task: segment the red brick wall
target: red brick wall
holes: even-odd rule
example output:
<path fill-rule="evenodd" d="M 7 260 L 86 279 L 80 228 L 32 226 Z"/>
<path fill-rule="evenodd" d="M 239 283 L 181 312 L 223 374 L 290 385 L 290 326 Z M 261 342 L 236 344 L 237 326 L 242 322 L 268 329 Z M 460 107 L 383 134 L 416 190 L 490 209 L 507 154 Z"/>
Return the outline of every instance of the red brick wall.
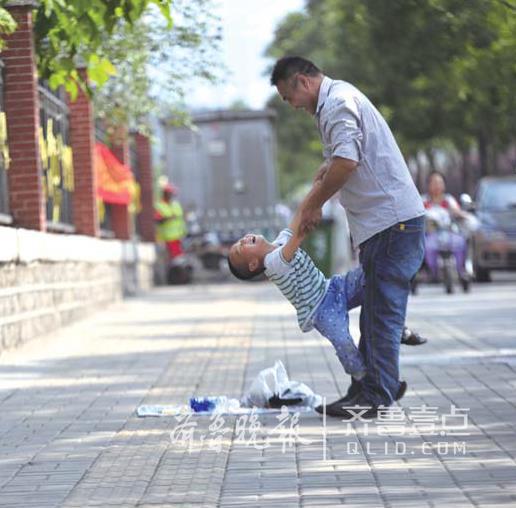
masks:
<path fill-rule="evenodd" d="M 132 225 L 130 220 L 130 216 L 127 205 L 118 205 L 114 204 L 111 205 L 112 215 L 112 228 L 116 238 L 122 240 L 129 240 L 131 237 L 132 229 Z"/>
<path fill-rule="evenodd" d="M 141 199 L 142 209 L 137 218 L 139 222 L 139 229 L 143 240 L 149 242 L 155 242 L 155 224 L 153 218 L 154 213 L 153 210 L 154 205 L 153 192 L 153 180 L 152 167 L 151 146 L 149 138 L 139 133 L 135 134 L 136 151 L 138 160 L 139 176 L 139 182 L 141 190 Z"/>
<path fill-rule="evenodd" d="M 73 210 L 74 222 L 77 233 L 92 236 L 99 236 L 98 210 L 96 200 L 96 175 L 94 169 L 94 152 L 95 136 L 93 110 L 92 103 L 87 95 L 81 89 L 75 101 L 68 100 L 70 119 L 70 136 L 73 153 L 74 173 L 74 183 L 75 187 L 73 199 Z M 84 79 L 87 73 L 82 68 L 80 72 Z"/>
<path fill-rule="evenodd" d="M 7 8 L 18 24 L 16 32 L 6 38 L 7 48 L 2 52 L 1 57 L 5 65 L 5 80 L 4 97 L 8 128 L 9 147 L 11 162 L 8 179 L 10 202 L 10 209 L 15 225 L 21 227 L 40 230 L 46 230 L 46 215 L 42 189 L 41 166 L 39 151 L 39 104 L 37 75 L 35 61 L 33 34 L 32 5 Z"/>

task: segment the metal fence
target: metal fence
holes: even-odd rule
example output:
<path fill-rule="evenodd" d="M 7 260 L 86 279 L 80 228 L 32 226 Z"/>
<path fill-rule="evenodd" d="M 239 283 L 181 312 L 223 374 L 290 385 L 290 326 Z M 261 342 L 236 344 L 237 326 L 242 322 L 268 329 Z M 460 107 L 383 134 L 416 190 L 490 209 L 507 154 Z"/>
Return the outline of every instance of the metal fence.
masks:
<path fill-rule="evenodd" d="M 112 214 L 113 212 L 111 204 L 99 201 L 99 222 L 101 237 L 108 238 L 114 238 Z M 106 128 L 105 122 L 101 119 L 97 118 L 95 121 L 95 135 L 96 141 L 108 145 L 109 141 L 109 137 Z"/>
<path fill-rule="evenodd" d="M 52 91 L 43 82 L 39 86 L 40 112 L 40 134 L 39 139 L 41 160 L 43 171 L 43 183 L 46 202 L 46 208 L 47 222 L 50 229 L 67 230 L 73 229 L 72 203 L 74 187 L 73 160 L 69 137 L 69 126 L 68 107 L 66 103 L 64 90 Z"/>
<path fill-rule="evenodd" d="M 136 141 L 134 133 L 129 136 L 129 142 L 130 168 L 134 176 L 136 183 L 140 186 L 140 167 L 139 167 L 137 150 Z M 133 216 L 134 218 L 134 227 L 137 238 L 141 238 L 142 228 L 141 220 L 141 216 L 136 209 Z"/>
<path fill-rule="evenodd" d="M 9 156 L 7 132 L 7 126 L 6 115 L 4 109 L 4 82 L 3 75 L 4 65 L 0 59 L 0 216 L 4 216 L 8 217 L 9 213 L 8 174 L 7 173 L 10 161 Z"/>
<path fill-rule="evenodd" d="M 112 205 L 108 203 L 100 202 L 99 205 L 99 222 L 101 237 L 108 238 L 114 238 L 113 224 L 113 220 L 112 216 L 113 212 Z"/>
<path fill-rule="evenodd" d="M 95 121 L 95 134 L 96 140 L 102 143 L 107 145 L 108 143 L 108 137 L 105 125 L 105 122 L 102 120 L 97 118 Z"/>

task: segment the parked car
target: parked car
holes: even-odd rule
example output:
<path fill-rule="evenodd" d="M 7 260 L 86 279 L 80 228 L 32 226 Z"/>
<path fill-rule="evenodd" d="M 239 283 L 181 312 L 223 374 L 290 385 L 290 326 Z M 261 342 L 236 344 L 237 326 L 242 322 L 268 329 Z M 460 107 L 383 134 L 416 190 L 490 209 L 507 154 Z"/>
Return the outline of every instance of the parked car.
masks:
<path fill-rule="evenodd" d="M 495 270 L 516 270 L 516 176 L 508 177 L 485 177 L 479 183 L 474 202 L 472 206 L 479 222 L 478 229 L 474 232 L 472 240 L 474 273 L 477 281 L 486 282 L 490 280 L 490 271 Z"/>

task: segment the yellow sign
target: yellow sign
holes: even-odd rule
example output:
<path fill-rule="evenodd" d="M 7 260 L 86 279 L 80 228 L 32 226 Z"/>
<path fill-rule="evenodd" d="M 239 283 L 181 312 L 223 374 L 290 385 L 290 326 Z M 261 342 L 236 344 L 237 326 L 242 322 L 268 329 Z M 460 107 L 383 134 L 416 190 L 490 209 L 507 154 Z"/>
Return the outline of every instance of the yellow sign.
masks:
<path fill-rule="evenodd" d="M 53 119 L 47 119 L 46 140 L 43 129 L 40 125 L 39 132 L 39 143 L 41 164 L 44 172 L 44 188 L 46 200 L 52 198 L 52 221 L 59 222 L 61 206 L 63 198 L 63 190 L 70 192 L 74 192 L 74 179 L 73 156 L 72 148 L 64 143 L 61 134 L 54 135 L 54 130 Z"/>
<path fill-rule="evenodd" d="M 3 110 L 0 113 L 0 154 L 3 160 L 5 170 L 8 170 L 10 166 L 10 160 L 11 162 L 8 145 L 7 128 L 7 121 L 6 114 Z"/>

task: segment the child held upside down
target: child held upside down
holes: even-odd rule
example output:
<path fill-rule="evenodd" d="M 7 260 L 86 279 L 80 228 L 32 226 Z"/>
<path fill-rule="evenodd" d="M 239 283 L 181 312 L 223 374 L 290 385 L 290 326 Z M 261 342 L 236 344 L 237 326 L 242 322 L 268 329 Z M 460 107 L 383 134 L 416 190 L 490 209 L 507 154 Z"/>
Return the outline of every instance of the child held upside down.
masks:
<path fill-rule="evenodd" d="M 350 334 L 348 310 L 361 305 L 363 297 L 364 274 L 360 267 L 343 275 L 339 274 L 327 279 L 304 250 L 300 248 L 305 235 L 300 229 L 300 215 L 298 211 L 294 217 L 289 227 L 283 230 L 272 243 L 268 241 L 261 235 L 247 234 L 239 240 L 230 248 L 228 262 L 231 272 L 239 279 L 248 280 L 263 272 L 269 280 L 275 284 L 296 309 L 299 326 L 304 333 L 314 328 L 333 344 L 338 358 L 345 371 L 358 381 L 365 376 L 366 368 L 363 359 Z"/>
<path fill-rule="evenodd" d="M 229 268 L 236 277 L 242 280 L 248 280 L 264 272 L 267 278 L 275 284 L 296 309 L 299 326 L 304 333 L 314 328 L 331 342 L 335 349 L 337 356 L 345 371 L 359 382 L 365 375 L 366 368 L 362 355 L 354 343 L 349 331 L 349 310 L 363 304 L 365 279 L 363 269 L 359 267 L 344 274 L 334 275 L 329 279 L 319 270 L 306 252 L 300 248 L 305 235 L 300 229 L 300 215 L 298 210 L 288 228 L 284 229 L 272 243 L 268 241 L 261 235 L 247 234 L 235 243 L 230 249 L 228 259 Z M 401 342 L 410 345 L 419 345 L 427 342 L 420 335 L 404 327 Z M 401 381 L 395 400 L 402 399 L 408 385 L 405 381 Z M 320 406 L 316 410 L 321 413 L 324 409 Z M 353 404 L 351 398 L 347 405 Z"/>

